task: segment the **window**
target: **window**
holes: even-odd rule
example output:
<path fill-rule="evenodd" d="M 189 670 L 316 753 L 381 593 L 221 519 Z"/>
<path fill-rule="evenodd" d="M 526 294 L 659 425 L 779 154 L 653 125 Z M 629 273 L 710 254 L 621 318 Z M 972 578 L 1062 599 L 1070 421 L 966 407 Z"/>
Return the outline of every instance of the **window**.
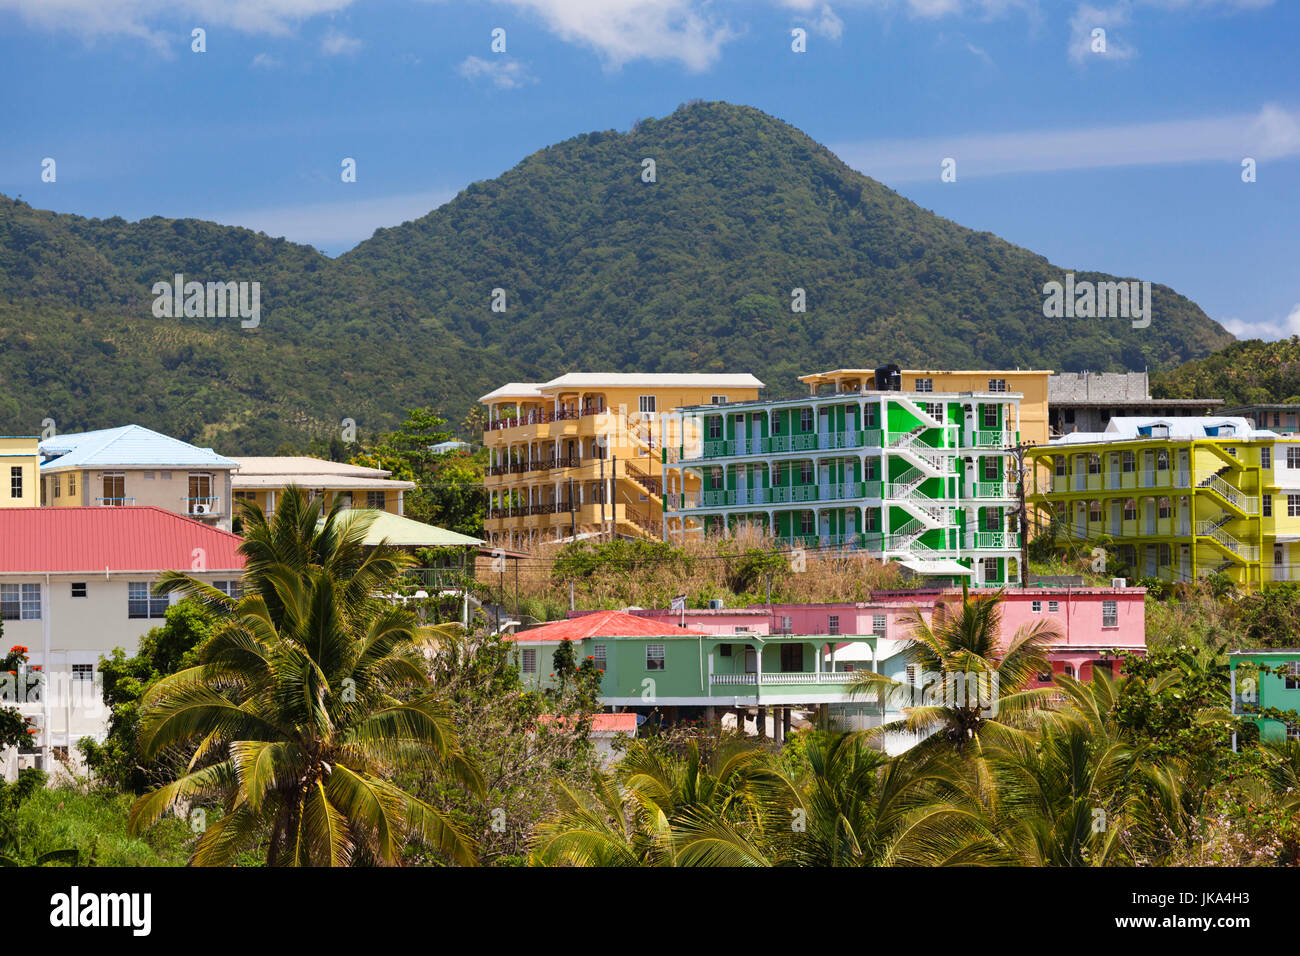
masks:
<path fill-rule="evenodd" d="M 864 410 L 863 428 L 874 428 L 876 423 L 876 407 L 873 405 L 867 405 Z"/>
<path fill-rule="evenodd" d="M 1158 517 L 1161 519 L 1168 519 L 1171 515 L 1171 504 L 1169 498 L 1160 498 L 1158 501 Z"/>
<path fill-rule="evenodd" d="M 727 395 L 711 395 L 711 404 L 716 405 L 723 405 L 727 403 Z"/>
<path fill-rule="evenodd" d="M 1067 475 L 1067 460 L 1065 456 L 1053 456 L 1055 468 L 1054 474 L 1058 477 L 1063 477 Z"/>
<path fill-rule="evenodd" d="M 944 407 L 942 403 L 926 402 L 924 406 L 928 414 L 933 418 L 937 420 L 942 420 L 944 415 Z"/>
<path fill-rule="evenodd" d="M 72 680 L 75 682 L 93 682 L 94 674 L 94 664 L 73 664 L 71 668 L 72 672 Z"/>
<path fill-rule="evenodd" d="M 828 615 L 827 631 L 828 635 L 838 635 L 840 632 L 840 623 L 838 615 Z"/>
<path fill-rule="evenodd" d="M 606 645 L 602 644 L 593 645 L 593 662 L 595 667 L 602 672 L 606 670 L 607 666 L 607 656 Z"/>
<path fill-rule="evenodd" d="M 999 577 L 999 559 L 995 558 L 986 558 L 982 560 L 983 570 L 983 580 L 987 582 L 990 581 L 996 581 Z"/>
<path fill-rule="evenodd" d="M 1166 543 L 1157 544 L 1157 564 L 1161 567 L 1169 567 L 1172 563 L 1172 554 L 1170 545 Z"/>
<path fill-rule="evenodd" d="M 780 413 L 774 413 L 772 417 L 772 435 L 781 435 L 783 432 L 783 420 L 784 416 Z"/>
<path fill-rule="evenodd" d="M 811 462 L 805 461 L 800 462 L 799 484 L 811 484 L 813 481 L 813 466 Z"/>
<path fill-rule="evenodd" d="M 711 490 L 722 490 L 724 486 L 723 469 L 719 466 L 712 466 L 710 470 L 710 478 Z"/>
<path fill-rule="evenodd" d="M 141 474 L 144 480 L 155 480 L 155 473 L 152 471 L 145 471 Z"/>
<path fill-rule="evenodd" d="M 643 414 L 652 414 L 656 412 L 656 396 L 652 395 L 641 395 L 638 399 L 638 403 L 639 411 Z"/>
<path fill-rule="evenodd" d="M 733 656 L 733 645 L 729 643 L 718 645 L 719 655 L 725 657 L 729 657 Z"/>
<path fill-rule="evenodd" d="M 1267 446 L 1263 446 L 1260 450 L 1260 462 L 1261 468 L 1267 469 L 1272 467 L 1271 462 L 1271 448 Z"/>
<path fill-rule="evenodd" d="M 1005 379 L 989 379 L 988 391 L 992 392 L 1003 393 L 1007 392 L 1007 384 Z"/>
<path fill-rule="evenodd" d="M 11 498 L 23 498 L 23 469 L 19 466 L 13 466 L 11 469 Z"/>
<path fill-rule="evenodd" d="M 37 584 L 0 584 L 0 620 L 41 620 L 41 586 Z"/>
<path fill-rule="evenodd" d="M 128 582 L 128 618 L 137 619 L 164 618 L 168 605 L 168 599 L 166 595 L 155 595 L 151 593 L 151 585 L 147 582 Z"/>
<path fill-rule="evenodd" d="M 1169 456 L 1167 450 L 1162 449 L 1156 451 L 1156 466 L 1157 470 L 1168 470 L 1169 466 Z"/>
<path fill-rule="evenodd" d="M 787 634 L 792 633 L 792 616 L 781 616 L 781 633 L 785 633 Z"/>
<path fill-rule="evenodd" d="M 1099 454 L 1089 454 L 1088 459 L 1088 475 L 1099 475 L 1101 472 L 1101 458 Z"/>
<path fill-rule="evenodd" d="M 1040 600 L 1035 600 L 1031 602 L 1031 609 L 1033 613 L 1041 613 L 1043 609 L 1043 602 Z"/>
<path fill-rule="evenodd" d="M 1300 495 L 1288 494 L 1287 497 L 1288 517 L 1296 517 L 1300 516 Z"/>
<path fill-rule="evenodd" d="M 1114 628 L 1118 627 L 1118 622 L 1117 601 L 1113 600 L 1103 601 L 1102 614 L 1102 628 Z"/>
<path fill-rule="evenodd" d="M 800 513 L 801 534 L 808 535 L 815 533 L 814 514 L 808 511 L 804 511 Z"/>
<path fill-rule="evenodd" d="M 883 614 L 873 614 L 872 619 L 872 635 L 880 637 L 885 637 L 887 630 L 887 617 Z"/>
<path fill-rule="evenodd" d="M 780 658 L 782 672 L 803 672 L 803 657 L 804 645 L 795 643 L 781 645 Z"/>
<path fill-rule="evenodd" d="M 87 584 L 84 582 L 74 582 L 70 584 L 71 593 L 71 597 L 76 598 L 83 598 L 87 597 Z"/>
<path fill-rule="evenodd" d="M 62 491 L 62 483 L 59 475 L 52 476 L 53 496 L 55 498 L 61 497 Z"/>
<path fill-rule="evenodd" d="M 800 430 L 805 433 L 813 431 L 813 409 L 805 407 L 800 410 Z"/>
<path fill-rule="evenodd" d="M 1296 723 L 1286 722 L 1286 740 L 1300 740 L 1300 723 Z"/>
<path fill-rule="evenodd" d="M 1272 517 L 1272 495 L 1270 494 L 1263 495 L 1261 500 L 1262 504 L 1262 515 L 1265 517 Z"/>
<path fill-rule="evenodd" d="M 1136 462 L 1134 451 L 1124 451 L 1122 454 L 1122 463 L 1121 467 L 1123 473 L 1134 473 Z"/>
<path fill-rule="evenodd" d="M 367 508 L 373 509 L 386 510 L 386 491 L 382 490 L 368 490 L 366 493 L 366 502 Z"/>
<path fill-rule="evenodd" d="M 213 505 L 212 486 L 212 475 L 208 473 L 190 473 L 188 479 L 190 512 L 194 512 L 197 505 L 209 506 Z"/>
<path fill-rule="evenodd" d="M 917 378 L 915 381 L 915 391 L 920 392 L 933 392 L 933 382 L 932 378 Z"/>
<path fill-rule="evenodd" d="M 1101 502 L 1094 500 L 1089 503 L 1089 522 L 1098 523 L 1102 521 L 1102 511 Z"/>
<path fill-rule="evenodd" d="M 707 431 L 708 439 L 713 440 L 718 440 L 722 438 L 722 419 L 718 416 L 712 416 L 707 421 Z"/>
<path fill-rule="evenodd" d="M 521 664 L 522 672 L 528 674 L 533 674 L 537 673 L 537 650 L 534 648 L 523 648 L 521 655 Z"/>
<path fill-rule="evenodd" d="M 109 473 L 105 472 L 102 479 L 102 494 L 101 503 L 110 506 L 120 506 L 125 504 L 125 494 L 124 489 L 125 477 L 124 473 Z M 57 483 L 55 489 L 57 496 Z"/>
<path fill-rule="evenodd" d="M 1059 613 L 1059 601 L 1053 600 L 1048 602 L 1048 613 Z"/>
<path fill-rule="evenodd" d="M 76 472 L 72 472 L 68 474 L 68 493 L 70 497 L 75 496 L 76 492 Z"/>
<path fill-rule="evenodd" d="M 242 599 L 244 593 L 244 588 L 241 582 L 237 580 L 217 580 L 213 582 L 213 587 L 230 597 L 236 600 Z"/>
<path fill-rule="evenodd" d="M 994 457 L 987 457 L 982 459 L 983 465 L 983 479 L 986 481 L 998 481 L 1001 477 L 1001 460 Z"/>
<path fill-rule="evenodd" d="M 646 644 L 646 669 L 652 671 L 661 671 L 665 670 L 665 644 Z"/>
<path fill-rule="evenodd" d="M 1123 511 L 1123 520 L 1128 521 L 1136 520 L 1137 516 L 1137 511 L 1135 499 L 1128 499 L 1124 502 Z"/>
<path fill-rule="evenodd" d="M 998 429 L 1000 422 L 1000 408 L 996 405 L 983 405 L 982 415 L 983 427 L 986 429 Z"/>
<path fill-rule="evenodd" d="M 1300 468 L 1300 446 L 1289 446 L 1286 450 L 1286 467 L 1289 469 L 1295 469 Z"/>
<path fill-rule="evenodd" d="M 1300 689 L 1300 661 L 1292 661 L 1287 663 L 1287 672 L 1284 678 L 1285 689 L 1290 690 Z"/>

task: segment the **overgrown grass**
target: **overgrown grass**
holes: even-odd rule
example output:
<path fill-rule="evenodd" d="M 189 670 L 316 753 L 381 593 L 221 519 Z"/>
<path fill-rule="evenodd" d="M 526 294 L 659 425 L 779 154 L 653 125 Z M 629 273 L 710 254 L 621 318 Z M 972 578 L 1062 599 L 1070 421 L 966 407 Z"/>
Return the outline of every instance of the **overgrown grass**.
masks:
<path fill-rule="evenodd" d="M 101 791 L 86 792 L 78 788 L 67 786 L 36 791 L 20 805 L 14 815 L 19 842 L 24 858 L 32 859 L 50 851 L 71 848 L 79 852 L 78 866 L 179 867 L 187 862 L 194 834 L 183 820 L 169 816 L 140 837 L 129 836 L 127 830 L 128 812 L 133 799 L 131 795 Z"/>

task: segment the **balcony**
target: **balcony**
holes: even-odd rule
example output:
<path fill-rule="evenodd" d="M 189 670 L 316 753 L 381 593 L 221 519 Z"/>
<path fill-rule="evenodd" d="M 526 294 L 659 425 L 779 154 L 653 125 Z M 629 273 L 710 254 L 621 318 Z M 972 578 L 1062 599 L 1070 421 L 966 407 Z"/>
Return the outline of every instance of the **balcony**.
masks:
<path fill-rule="evenodd" d="M 221 514 L 221 499 L 214 497 L 192 497 L 186 499 L 186 513 L 191 516 L 200 517 L 217 515 Z"/>
<path fill-rule="evenodd" d="M 763 686 L 786 685 L 848 685 L 862 678 L 863 674 L 852 672 L 770 672 L 759 675 L 754 673 L 738 674 L 710 674 L 710 686 Z"/>

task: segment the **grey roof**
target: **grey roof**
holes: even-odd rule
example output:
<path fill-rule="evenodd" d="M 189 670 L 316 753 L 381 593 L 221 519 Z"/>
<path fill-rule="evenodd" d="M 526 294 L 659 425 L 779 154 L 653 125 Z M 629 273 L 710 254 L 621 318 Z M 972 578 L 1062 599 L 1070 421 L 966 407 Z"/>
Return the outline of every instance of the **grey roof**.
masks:
<path fill-rule="evenodd" d="M 238 463 L 215 453 L 211 448 L 202 448 L 133 424 L 110 429 L 58 435 L 41 442 L 39 447 L 42 457 L 49 459 L 40 465 L 44 472 L 70 467 L 89 468 L 114 467 L 180 467 L 235 468 Z"/>

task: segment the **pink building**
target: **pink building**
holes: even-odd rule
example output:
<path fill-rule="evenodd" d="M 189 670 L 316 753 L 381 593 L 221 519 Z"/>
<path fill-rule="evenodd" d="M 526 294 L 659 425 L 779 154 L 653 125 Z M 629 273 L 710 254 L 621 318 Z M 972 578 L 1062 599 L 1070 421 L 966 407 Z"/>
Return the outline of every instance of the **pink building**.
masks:
<path fill-rule="evenodd" d="M 961 603 L 961 589 L 877 591 L 870 602 L 752 605 L 746 608 L 688 609 L 683 613 L 664 609 L 629 610 L 632 615 L 683 625 L 690 630 L 712 635 L 751 634 L 837 635 L 870 636 L 893 643 L 908 640 L 916 611 L 932 623 L 937 610 Z M 1071 587 L 1006 588 L 1001 607 L 1001 627 L 1004 646 L 1021 626 L 1039 620 L 1054 619 L 1064 636 L 1049 653 L 1053 673 L 1064 673 L 1087 681 L 1099 665 L 1117 670 L 1118 664 L 1103 655 L 1113 649 L 1145 651 L 1145 588 Z M 571 612 L 569 617 L 580 617 L 593 612 Z M 1050 683 L 1050 676 L 1043 675 L 1042 685 Z"/>

